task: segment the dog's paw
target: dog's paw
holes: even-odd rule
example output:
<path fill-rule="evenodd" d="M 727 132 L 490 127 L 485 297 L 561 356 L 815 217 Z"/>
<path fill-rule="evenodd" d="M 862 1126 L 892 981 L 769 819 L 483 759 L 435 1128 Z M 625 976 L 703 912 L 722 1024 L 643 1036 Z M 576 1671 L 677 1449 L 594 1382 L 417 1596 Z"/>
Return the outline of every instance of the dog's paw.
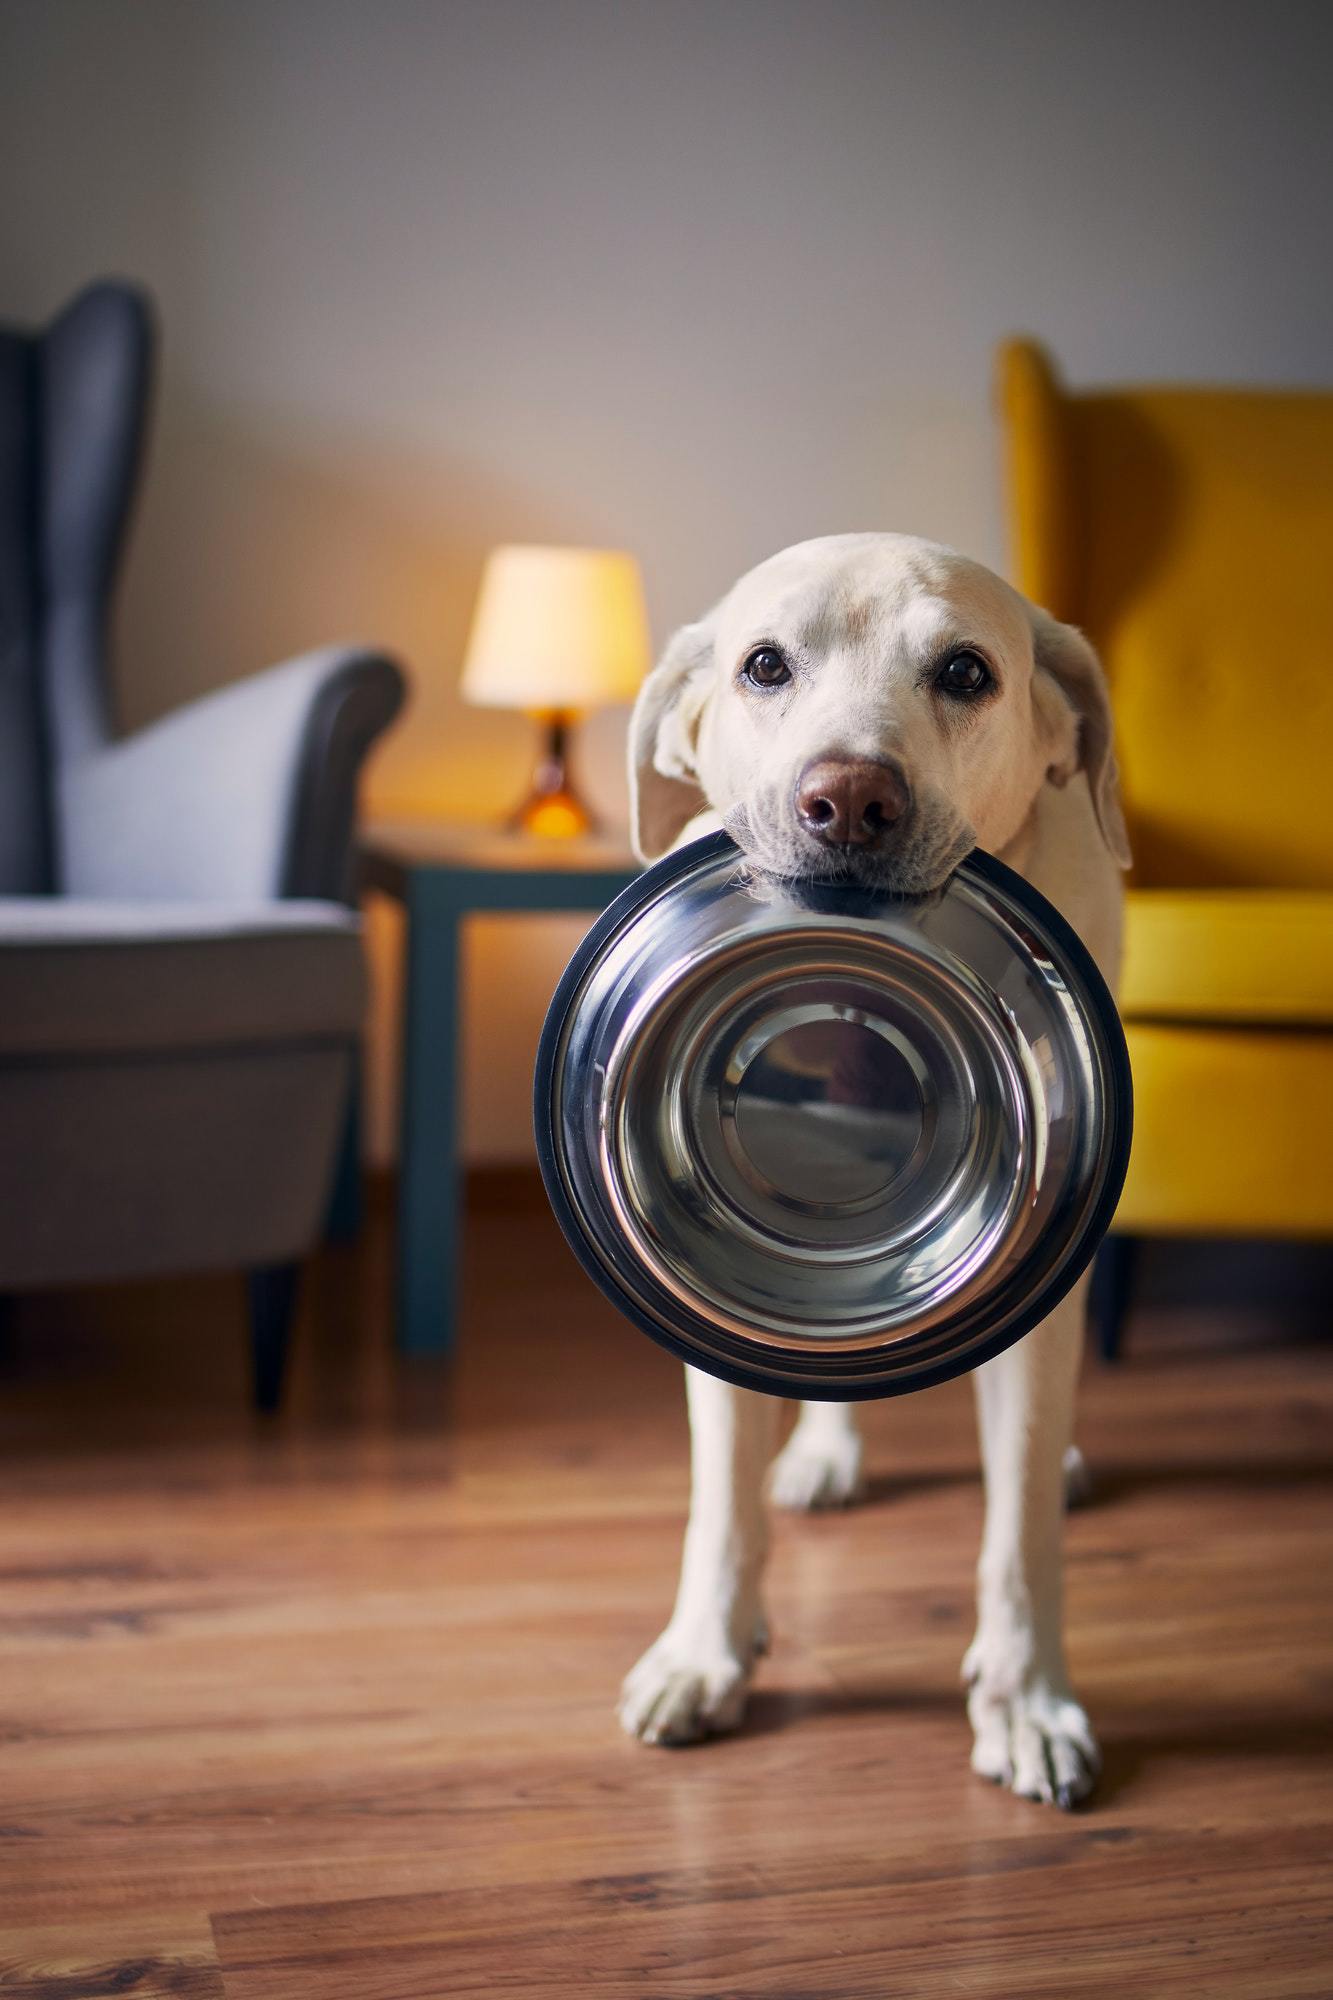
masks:
<path fill-rule="evenodd" d="M 705 1639 L 668 1627 L 630 1671 L 622 1686 L 617 1715 L 625 1732 L 648 1745 L 682 1745 L 736 1729 L 742 1719 L 755 1657 L 768 1646 L 768 1631 L 763 1618 L 756 1618 L 750 1646 L 742 1651 L 731 1644 L 722 1633 Z"/>
<path fill-rule="evenodd" d="M 968 1713 L 975 1738 L 970 1762 L 974 1771 L 993 1782 L 1008 1786 L 1015 1794 L 1070 1810 L 1091 1793 L 1100 1769 L 1100 1753 L 1086 1713 L 1070 1694 L 1060 1692 L 1041 1676 L 1031 1676 L 1017 1692 L 999 1693 L 988 1689 L 983 1677 L 974 1679 L 968 1698 Z"/>
<path fill-rule="evenodd" d="M 865 1489 L 862 1468 L 862 1438 L 853 1430 L 833 1436 L 803 1436 L 799 1423 L 774 1462 L 769 1475 L 769 1494 L 775 1505 L 795 1511 L 811 1511 L 845 1506 L 863 1497 Z"/>
<path fill-rule="evenodd" d="M 1066 1509 L 1071 1510 L 1086 1504 L 1092 1499 L 1094 1489 L 1092 1476 L 1082 1452 L 1077 1445 L 1070 1445 L 1064 1453 L 1063 1464 L 1064 1496 Z"/>

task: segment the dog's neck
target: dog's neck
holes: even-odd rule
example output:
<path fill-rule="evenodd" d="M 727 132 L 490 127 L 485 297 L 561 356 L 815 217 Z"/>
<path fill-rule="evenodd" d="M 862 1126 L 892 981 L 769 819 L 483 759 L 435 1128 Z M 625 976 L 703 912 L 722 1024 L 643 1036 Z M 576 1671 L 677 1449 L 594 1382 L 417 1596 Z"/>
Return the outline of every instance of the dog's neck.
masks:
<path fill-rule="evenodd" d="M 1018 830 L 995 853 L 1057 906 L 1088 946 L 1114 990 L 1118 970 L 1123 892 L 1120 870 L 1101 837 L 1085 779 L 1080 772 L 1065 787 L 1043 784 Z"/>

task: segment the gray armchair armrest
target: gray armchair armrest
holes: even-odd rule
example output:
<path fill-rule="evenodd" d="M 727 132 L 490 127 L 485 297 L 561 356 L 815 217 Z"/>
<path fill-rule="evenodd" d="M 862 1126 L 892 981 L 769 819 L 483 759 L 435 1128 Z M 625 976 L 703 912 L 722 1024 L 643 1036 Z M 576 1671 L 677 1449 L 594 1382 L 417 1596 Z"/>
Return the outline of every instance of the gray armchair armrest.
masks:
<path fill-rule="evenodd" d="M 65 766 L 59 777 L 59 868 L 62 891 L 74 896 L 252 900 L 288 896 L 350 898 L 351 844 L 357 773 L 367 748 L 401 706 L 405 688 L 400 668 L 386 656 L 350 647 L 317 651 L 225 687 L 126 737 Z"/>

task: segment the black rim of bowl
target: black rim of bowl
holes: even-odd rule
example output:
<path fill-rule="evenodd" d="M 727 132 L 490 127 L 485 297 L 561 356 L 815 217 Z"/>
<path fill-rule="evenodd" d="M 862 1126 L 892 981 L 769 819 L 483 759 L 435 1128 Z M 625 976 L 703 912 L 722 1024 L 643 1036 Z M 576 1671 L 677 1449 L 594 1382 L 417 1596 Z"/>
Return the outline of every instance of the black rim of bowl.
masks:
<path fill-rule="evenodd" d="M 648 902 L 679 879 L 717 856 L 743 854 L 727 833 L 710 833 L 653 863 L 604 910 L 585 935 L 557 984 L 541 1033 L 534 1074 L 534 1127 L 539 1167 L 547 1195 L 564 1236 L 585 1272 L 622 1315 L 677 1358 L 738 1387 L 784 1398 L 821 1401 L 881 1400 L 913 1392 L 970 1372 L 1011 1347 L 1048 1316 L 1075 1285 L 1102 1242 L 1118 1204 L 1128 1166 L 1133 1124 L 1132 1080 L 1123 1027 L 1112 995 L 1086 945 L 1053 904 L 1016 872 L 983 849 L 973 849 L 962 865 L 1013 901 L 1075 971 L 1100 1031 L 1108 1076 L 1108 1139 L 1103 1151 L 1104 1173 L 1097 1199 L 1063 1259 L 1027 1304 L 993 1336 L 971 1342 L 964 1353 L 927 1362 L 894 1380 L 830 1380 L 820 1376 L 784 1375 L 707 1352 L 648 1312 L 618 1281 L 594 1246 L 566 1183 L 556 1131 L 555 1074 L 566 1023 L 587 975 L 608 941 Z"/>

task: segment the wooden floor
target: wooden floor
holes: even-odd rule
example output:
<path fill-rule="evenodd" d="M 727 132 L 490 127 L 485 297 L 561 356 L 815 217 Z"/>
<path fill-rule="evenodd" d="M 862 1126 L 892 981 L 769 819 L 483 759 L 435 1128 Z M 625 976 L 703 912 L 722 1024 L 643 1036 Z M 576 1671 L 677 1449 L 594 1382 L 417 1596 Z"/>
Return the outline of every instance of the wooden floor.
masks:
<path fill-rule="evenodd" d="M 0 1569 L 0 1995 L 52 2000 L 124 1995 L 239 2000 L 416 2000 L 479 1995 L 834 1996 L 1327 1996 L 1333 1993 L 1333 1469 L 1333 1345 L 1325 1337 L 1327 1263 L 1299 1269 L 1283 1293 L 1223 1257 L 1163 1268 L 1119 1372 L 1090 1368 L 1081 1429 L 1100 1497 L 1069 1523 L 1072 1667 L 1106 1746 L 1106 1779 L 1093 1808 L 1067 1818 L 973 1779 L 956 1673 L 967 1638 L 980 1505 L 966 1383 L 870 1411 L 873 1500 L 845 1517 L 781 1520 L 771 1580 L 776 1644 L 741 1736 L 693 1751 L 647 1751 L 621 1739 L 611 1717 L 616 1681 L 668 1611 L 682 1517 L 686 1440 L 677 1368 L 596 1301 L 529 1193 L 485 1198 L 471 1217 L 466 1349 L 456 1373 L 395 1369 L 387 1340 L 389 1228 L 382 1218 L 360 1251 L 327 1252 L 308 1293 L 290 1408 L 269 1426 L 247 1415 L 237 1291 L 211 1281 L 29 1302 L 17 1310 L 0 1364 L 5 1540 Z"/>

